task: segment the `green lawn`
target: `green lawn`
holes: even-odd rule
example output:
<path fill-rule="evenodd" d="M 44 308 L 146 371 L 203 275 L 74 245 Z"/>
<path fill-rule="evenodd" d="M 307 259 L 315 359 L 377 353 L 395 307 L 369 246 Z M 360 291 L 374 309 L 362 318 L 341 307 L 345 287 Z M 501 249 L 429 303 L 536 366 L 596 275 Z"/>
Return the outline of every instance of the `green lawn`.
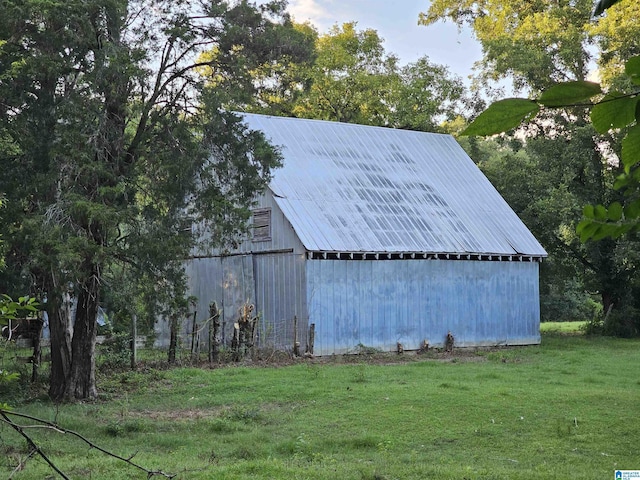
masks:
<path fill-rule="evenodd" d="M 136 453 L 135 460 L 148 467 L 174 473 L 181 479 L 558 479 L 613 479 L 614 469 L 640 469 L 640 341 L 543 334 L 543 345 L 447 356 L 405 354 L 406 362 L 395 356 L 376 356 L 375 362 L 359 356 L 318 359 L 280 367 L 237 366 L 213 369 L 185 368 L 118 373 L 99 381 L 104 400 L 96 403 L 55 406 L 43 401 L 20 406 L 20 411 L 56 420 L 60 425 L 77 431 L 125 457 Z M 147 478 L 144 474 L 86 447 L 71 437 L 33 430 L 43 450 L 72 478 L 111 479 Z M 17 461 L 27 453 L 26 445 L 5 425 L 0 430 L 0 476 L 10 474 Z M 23 471 L 15 473 L 13 479 L 42 479 L 54 474 L 42 460 L 31 459 Z"/>
<path fill-rule="evenodd" d="M 584 328 L 588 322 L 584 321 L 573 321 L 571 322 L 544 322 L 540 324 L 540 329 L 541 333 L 550 333 L 573 334 L 581 334 Z"/>

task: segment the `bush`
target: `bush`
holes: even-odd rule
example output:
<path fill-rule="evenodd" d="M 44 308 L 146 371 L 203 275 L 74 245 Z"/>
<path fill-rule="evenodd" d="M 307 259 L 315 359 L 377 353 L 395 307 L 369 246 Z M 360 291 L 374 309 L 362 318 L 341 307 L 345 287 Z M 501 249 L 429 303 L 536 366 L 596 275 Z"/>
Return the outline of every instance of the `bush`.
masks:
<path fill-rule="evenodd" d="M 604 328 L 603 333 L 606 335 L 627 338 L 637 337 L 640 333 L 640 309 L 629 306 L 618 310 L 614 310 L 606 321 L 603 326 Z"/>
<path fill-rule="evenodd" d="M 131 348 L 130 341 L 130 335 L 125 333 L 117 333 L 109 336 L 100 346 L 101 360 L 101 368 L 117 369 L 129 366 Z"/>
<path fill-rule="evenodd" d="M 585 333 L 591 335 L 602 335 L 626 338 L 631 338 L 640 336 L 640 309 L 631 306 L 627 306 L 618 310 L 614 309 L 606 319 L 601 315 L 596 316 L 589 322 L 585 325 Z"/>
<path fill-rule="evenodd" d="M 593 300 L 591 296 L 582 289 L 574 282 L 565 282 L 563 288 L 558 288 L 557 286 L 547 285 L 547 288 L 542 288 L 540 297 L 541 309 L 541 321 L 554 321 L 558 322 L 571 321 L 582 321 L 592 318 L 597 315 L 602 311 L 602 307 L 600 303 Z"/>

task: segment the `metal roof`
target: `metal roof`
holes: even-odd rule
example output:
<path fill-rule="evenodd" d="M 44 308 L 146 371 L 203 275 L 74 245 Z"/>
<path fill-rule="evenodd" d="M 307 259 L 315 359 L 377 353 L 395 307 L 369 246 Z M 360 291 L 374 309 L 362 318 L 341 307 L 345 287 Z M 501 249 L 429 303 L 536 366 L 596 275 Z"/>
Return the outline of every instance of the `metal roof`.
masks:
<path fill-rule="evenodd" d="M 324 121 L 249 114 L 242 114 L 250 129 L 261 130 L 272 143 L 281 148 L 284 166 L 274 171 L 270 187 L 277 202 L 307 250 L 341 252 L 384 252 L 397 253 L 414 252 L 547 256 L 543 248 L 452 136 L 446 135 Z"/>

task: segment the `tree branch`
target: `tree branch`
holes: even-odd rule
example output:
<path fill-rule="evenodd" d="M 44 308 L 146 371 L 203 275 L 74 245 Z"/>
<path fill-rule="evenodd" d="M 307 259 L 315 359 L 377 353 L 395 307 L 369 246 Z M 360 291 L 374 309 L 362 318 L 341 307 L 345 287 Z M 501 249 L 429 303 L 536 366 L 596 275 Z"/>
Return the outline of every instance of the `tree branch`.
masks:
<path fill-rule="evenodd" d="M 26 462 L 37 453 L 35 450 L 31 450 L 24 459 L 19 459 L 19 463 L 18 464 L 11 473 L 8 478 L 10 480 L 13 478 L 14 474 L 22 470 L 26 466 Z"/>
<path fill-rule="evenodd" d="M 159 476 L 170 479 L 175 478 L 176 474 L 172 474 L 166 473 L 160 470 L 150 470 L 132 461 L 135 454 L 127 458 L 121 456 L 102 448 L 75 431 L 65 429 L 51 422 L 32 416 L 2 409 L 0 409 L 0 415 L 5 423 L 9 425 L 23 437 L 24 437 L 31 449 L 43 458 L 49 465 L 54 470 L 64 479 L 70 480 L 62 471 L 58 469 L 55 465 L 44 453 L 33 440 L 25 432 L 25 428 L 33 428 L 37 426 L 25 426 L 17 424 L 9 418 L 9 415 L 30 420 L 39 423 L 38 427 L 49 429 L 58 433 L 68 434 L 79 439 L 93 449 L 95 449 L 104 454 L 126 463 L 146 473 L 148 478 Z"/>
<path fill-rule="evenodd" d="M 15 430 L 26 440 L 30 448 L 44 459 L 45 462 L 64 479 L 69 480 L 69 478 L 60 470 L 56 466 L 24 431 L 22 427 L 14 422 L 6 415 L 12 413 L 0 408 L 0 416 L 2 416 L 4 422 L 11 426 Z"/>

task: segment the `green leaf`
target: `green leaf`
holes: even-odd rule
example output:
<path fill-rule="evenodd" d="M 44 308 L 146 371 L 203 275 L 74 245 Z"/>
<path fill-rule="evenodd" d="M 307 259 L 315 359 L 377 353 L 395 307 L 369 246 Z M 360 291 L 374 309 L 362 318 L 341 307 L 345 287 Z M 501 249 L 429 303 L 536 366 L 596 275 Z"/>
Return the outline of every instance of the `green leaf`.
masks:
<path fill-rule="evenodd" d="M 586 205 L 583 209 L 583 214 L 586 218 L 591 219 L 595 218 L 594 217 L 594 206 L 592 205 Z"/>
<path fill-rule="evenodd" d="M 621 204 L 618 202 L 614 202 L 609 206 L 608 211 L 608 216 L 609 220 L 616 222 L 620 220 L 622 217 L 623 212 L 623 208 Z"/>
<path fill-rule="evenodd" d="M 629 173 L 631 167 L 640 161 L 640 125 L 636 125 L 630 129 L 622 142 L 622 148 L 621 159 L 626 171 L 624 172 Z"/>
<path fill-rule="evenodd" d="M 636 114 L 636 106 L 638 103 L 638 98 L 625 96 L 618 92 L 611 92 L 593 107 L 591 111 L 591 118 L 594 128 L 600 133 L 605 133 L 613 128 L 622 128 L 634 122 Z"/>
<path fill-rule="evenodd" d="M 579 235 L 587 226 L 592 224 L 592 220 L 590 219 L 585 219 L 578 223 L 578 224 L 576 227 L 576 231 Z"/>
<path fill-rule="evenodd" d="M 614 183 L 613 187 L 615 190 L 619 190 L 627 186 L 631 183 L 631 179 L 628 175 L 624 174 L 620 174 L 616 179 Z"/>
<path fill-rule="evenodd" d="M 596 233 L 599 228 L 599 224 L 592 222 L 594 221 L 588 221 L 589 223 L 585 225 L 582 229 L 580 233 L 580 239 L 582 243 L 584 243 L 588 240 Z"/>
<path fill-rule="evenodd" d="M 596 220 L 603 220 L 607 219 L 607 209 L 602 205 L 596 205 L 594 211 L 594 215 Z"/>
<path fill-rule="evenodd" d="M 640 85 L 640 56 L 636 56 L 630 58 L 625 65 L 625 72 L 627 76 L 629 76 L 632 82 L 637 85 Z"/>
<path fill-rule="evenodd" d="M 602 93 L 599 83 L 584 81 L 572 81 L 556 84 L 544 91 L 538 100 L 538 102 L 547 107 L 554 107 L 571 106 L 588 100 L 595 95 Z"/>
<path fill-rule="evenodd" d="M 598 241 L 603 239 L 614 234 L 616 229 L 611 226 L 604 224 L 599 224 L 597 230 L 591 235 L 590 239 L 593 241 Z"/>
<path fill-rule="evenodd" d="M 624 215 L 626 219 L 633 220 L 640 218 L 640 198 L 628 204 L 624 208 Z"/>
<path fill-rule="evenodd" d="M 489 106 L 489 108 L 479 115 L 461 134 L 471 136 L 485 136 L 492 135 L 504 132 L 519 126 L 522 122 L 534 116 L 539 110 L 539 106 L 535 101 L 519 98 L 511 98 L 498 101 Z"/>
<path fill-rule="evenodd" d="M 610 236 L 615 239 L 619 238 L 630 231 L 634 228 L 634 224 L 629 224 L 628 223 L 624 224 L 618 225 L 616 231 Z"/>
<path fill-rule="evenodd" d="M 7 383 L 12 382 L 18 380 L 20 376 L 19 373 L 13 372 L 9 372 L 5 370 L 0 370 L 0 383 Z"/>

